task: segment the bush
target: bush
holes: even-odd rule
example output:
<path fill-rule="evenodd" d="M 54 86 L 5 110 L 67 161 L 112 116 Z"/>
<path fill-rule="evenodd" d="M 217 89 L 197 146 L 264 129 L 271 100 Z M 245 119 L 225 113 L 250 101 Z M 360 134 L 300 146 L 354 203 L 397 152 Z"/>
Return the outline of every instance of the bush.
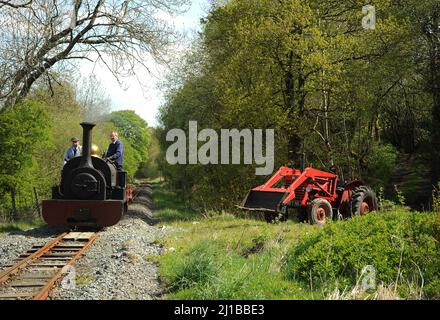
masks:
<path fill-rule="evenodd" d="M 397 157 L 397 151 L 392 145 L 388 144 L 386 145 L 374 145 L 369 157 L 367 172 L 363 175 L 366 181 L 373 189 L 378 190 L 385 187 L 390 179 L 395 166 L 396 161 Z"/>
<path fill-rule="evenodd" d="M 273 257 L 270 253 L 256 252 L 246 258 L 242 255 L 230 252 L 221 242 L 211 241 L 198 242 L 188 251 L 169 254 L 161 258 L 161 270 L 171 292 L 170 299 L 187 299 L 210 300 L 220 299 L 224 300 L 239 299 L 252 299 L 293 298 L 302 293 L 294 284 L 290 283 L 277 274 L 270 272 L 269 268 L 273 261 Z"/>
<path fill-rule="evenodd" d="M 305 238 L 289 252 L 284 264 L 287 279 L 299 281 L 308 286 L 318 287 L 326 293 L 339 288 L 354 287 L 358 282 L 363 268 L 370 265 L 376 269 L 376 284 L 390 285 L 397 284 L 398 293 L 402 296 L 409 296 L 414 287 L 424 291 L 426 297 L 440 297 L 440 271 L 438 267 L 440 262 L 439 243 L 435 238 L 435 214 L 400 212 L 372 215 L 352 219 L 346 222 L 332 224 L 318 232 Z"/>
<path fill-rule="evenodd" d="M 435 185 L 434 188 L 432 192 L 433 207 L 433 211 L 439 213 L 440 213 L 440 183 L 438 183 L 436 187 Z"/>
<path fill-rule="evenodd" d="M 217 270 L 214 265 L 216 248 L 210 243 L 198 243 L 184 256 L 176 260 L 175 264 L 172 269 L 167 272 L 167 278 L 169 279 L 170 289 L 175 290 L 179 290 L 193 287 L 203 285 L 210 281 L 215 275 Z"/>
<path fill-rule="evenodd" d="M 12 212 L 11 218 L 15 220 L 22 218 L 22 214 L 32 209 L 36 200 L 33 193 L 34 189 L 49 188 L 51 179 L 40 172 L 45 164 L 40 158 L 42 156 L 47 156 L 43 153 L 51 149 L 52 145 L 49 136 L 48 115 L 43 104 L 37 101 L 26 100 L 22 103 L 13 107 L 1 111 L 0 116 L 0 144 L 1 148 L 0 157 L 0 211 Z"/>

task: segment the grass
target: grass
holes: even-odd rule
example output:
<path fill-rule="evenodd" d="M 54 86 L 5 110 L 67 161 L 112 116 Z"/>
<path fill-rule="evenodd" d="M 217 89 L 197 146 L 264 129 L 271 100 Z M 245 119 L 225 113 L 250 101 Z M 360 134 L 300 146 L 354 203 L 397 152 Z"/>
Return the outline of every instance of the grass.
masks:
<path fill-rule="evenodd" d="M 438 214 L 430 213 L 413 213 L 399 207 L 395 212 L 370 214 L 364 217 L 356 217 L 344 222 L 330 224 L 317 233 L 303 238 L 299 243 L 290 249 L 285 260 L 284 271 L 287 278 L 304 284 L 312 283 L 328 294 L 335 290 L 345 290 L 361 286 L 368 274 L 373 275 L 375 284 L 368 293 L 372 296 L 376 293 L 377 285 L 387 288 L 392 287 L 392 292 L 395 296 L 412 299 L 440 297 L 440 272 L 438 268 L 440 261 L 438 223 Z"/>
<path fill-rule="evenodd" d="M 173 193 L 165 190 L 162 184 L 154 184 L 153 201 L 162 224 L 174 226 L 178 231 L 169 234 L 164 240 L 165 251 L 164 255 L 147 258 L 158 263 L 161 276 L 168 289 L 167 299 L 330 299 L 427 298 L 437 298 L 440 291 L 440 274 L 437 270 L 440 259 L 439 250 L 440 218 L 432 213 L 411 213 L 402 208 L 390 213 L 378 213 L 368 216 L 329 224 L 325 228 L 291 221 L 279 224 L 268 224 L 262 221 L 238 218 L 229 214 L 220 214 L 209 217 L 204 217 L 177 200 Z M 362 280 L 362 266 L 373 264 L 377 269 L 377 289 L 369 293 L 358 289 Z"/>
<path fill-rule="evenodd" d="M 86 285 L 96 280 L 96 277 L 93 276 L 88 274 L 80 274 L 76 276 L 75 281 L 76 285 Z"/>
<path fill-rule="evenodd" d="M 159 263 L 161 276 L 169 289 L 168 299 L 286 299 L 319 298 L 319 293 L 307 292 L 297 284 L 285 279 L 281 272 L 281 263 L 289 247 L 302 236 L 317 230 L 312 225 L 289 222 L 282 224 L 268 224 L 262 221 L 240 219 L 228 214 L 223 214 L 207 218 L 190 209 L 187 205 L 177 200 L 173 193 L 165 190 L 161 184 L 155 184 L 153 196 L 156 216 L 160 219 L 162 224 L 174 226 L 180 230 L 175 232 L 164 240 L 165 254 L 154 259 Z"/>
<path fill-rule="evenodd" d="M 153 198 L 155 213 L 155 217 L 159 218 L 163 223 L 173 222 L 180 221 L 190 221 L 199 217 L 197 213 L 193 210 L 186 204 L 177 198 L 175 194 L 164 187 L 163 183 L 157 182 L 151 183 L 154 191 Z"/>
<path fill-rule="evenodd" d="M 45 224 L 42 220 L 38 219 L 30 221 L 21 221 L 9 223 L 0 223 L 0 234 L 5 233 L 7 233 L 17 231 L 25 231 L 31 229 L 40 227 L 44 225 Z"/>
<path fill-rule="evenodd" d="M 230 216 L 220 216 L 215 218 L 203 219 L 197 224 L 181 222 L 174 224 L 184 230 L 167 239 L 164 246 L 175 249 L 163 255 L 159 261 L 161 274 L 171 290 L 170 299 L 277 299 L 304 298 L 304 293 L 298 285 L 285 279 L 281 272 L 282 260 L 291 244 L 296 242 L 300 236 L 312 231 L 311 226 L 288 223 L 281 225 L 270 225 L 264 222 L 236 219 Z"/>

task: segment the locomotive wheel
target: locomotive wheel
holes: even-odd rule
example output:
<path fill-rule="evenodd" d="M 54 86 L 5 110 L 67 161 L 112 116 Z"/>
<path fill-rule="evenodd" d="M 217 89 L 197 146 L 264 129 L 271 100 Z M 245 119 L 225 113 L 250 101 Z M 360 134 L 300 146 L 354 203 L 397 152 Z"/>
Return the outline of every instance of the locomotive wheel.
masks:
<path fill-rule="evenodd" d="M 311 224 L 324 225 L 327 221 L 331 221 L 333 218 L 333 212 L 331 204 L 326 200 L 325 199 L 317 198 L 312 201 L 309 207 L 309 221 Z"/>
<path fill-rule="evenodd" d="M 373 190 L 369 187 L 364 185 L 359 187 L 354 190 L 350 199 L 350 203 L 351 211 L 352 216 L 360 216 L 365 215 L 372 211 L 376 211 L 378 208 L 378 203 L 376 195 Z"/>

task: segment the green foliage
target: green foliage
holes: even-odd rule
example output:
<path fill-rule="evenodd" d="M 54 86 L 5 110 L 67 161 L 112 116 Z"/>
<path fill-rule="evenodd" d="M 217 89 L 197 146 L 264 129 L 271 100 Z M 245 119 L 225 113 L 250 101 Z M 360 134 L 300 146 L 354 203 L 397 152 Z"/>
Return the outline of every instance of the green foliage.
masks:
<path fill-rule="evenodd" d="M 35 228 L 43 226 L 45 222 L 39 219 L 34 219 L 30 221 L 23 221 L 11 223 L 0 223 L 0 234 L 3 233 L 7 233 L 15 231 L 24 231 Z"/>
<path fill-rule="evenodd" d="M 303 238 L 299 244 L 290 250 L 285 261 L 284 269 L 288 279 L 298 281 L 306 285 L 310 285 L 328 293 L 337 288 L 341 289 L 354 287 L 358 282 L 363 268 L 368 265 L 372 265 L 376 271 L 376 280 L 378 285 L 382 283 L 386 286 L 391 284 L 395 285 L 401 297 L 409 296 L 414 286 L 429 298 L 438 298 L 440 274 L 437 266 L 440 262 L 439 247 L 435 232 L 435 214 L 423 213 L 411 213 L 401 210 L 396 212 L 384 214 L 373 214 L 359 218 L 354 218 L 346 222 L 331 224 L 319 232 Z"/>
<path fill-rule="evenodd" d="M 440 183 L 438 183 L 436 187 L 435 185 L 432 193 L 433 209 L 433 210 L 436 214 L 435 215 L 435 221 L 434 225 L 436 237 L 437 241 L 440 241 Z"/>
<path fill-rule="evenodd" d="M 17 106 L 8 109 L 0 113 L 0 143 L 2 150 L 0 153 L 0 198 L 3 209 L 10 210 L 14 199 L 16 207 L 26 205 L 26 201 L 30 206 L 34 200 L 33 187 L 37 187 L 46 181 L 39 180 L 39 170 L 44 164 L 36 160 L 43 156 L 39 153 L 51 148 L 50 131 L 50 126 L 48 123 L 48 116 L 44 105 L 36 101 L 28 100 Z M 11 217 L 15 219 L 17 212 L 12 212 L 15 216 Z"/>
<path fill-rule="evenodd" d="M 165 86 L 168 90 L 165 103 L 160 112 L 160 127 L 157 132 L 163 155 L 170 143 L 164 140 L 168 130 L 175 128 L 187 130 L 189 120 L 197 121 L 200 129 L 243 128 L 275 129 L 275 167 L 290 160 L 288 151 L 305 151 L 309 165 L 323 170 L 335 164 L 341 168 L 346 180 L 357 178 L 368 181 L 375 190 L 381 187 L 389 193 L 388 183 L 394 171 L 398 151 L 413 152 L 430 140 L 429 130 L 425 129 L 431 118 L 430 112 L 426 106 L 430 98 L 424 88 L 425 84 L 417 74 L 424 68 L 415 62 L 420 33 L 414 29 L 413 22 L 419 12 L 409 9 L 415 2 L 404 8 L 391 1 L 374 3 L 378 17 L 376 30 L 361 29 L 362 13 L 345 2 L 313 1 L 232 0 L 213 8 L 204 21 L 201 36 L 188 54 L 176 63 Z M 249 188 L 259 184 L 266 177 L 255 177 L 253 167 L 241 165 L 230 166 L 168 165 L 162 162 L 161 169 L 165 178 L 200 211 L 230 209 L 242 199 Z M 423 179 L 413 180 L 416 188 L 424 183 Z M 360 9 L 365 4 L 360 1 L 355 1 Z"/>
<path fill-rule="evenodd" d="M 281 258 L 285 253 L 286 248 L 307 232 L 313 232 L 313 227 L 307 224 L 268 224 L 264 222 L 240 219 L 228 214 L 218 214 L 210 218 L 204 218 L 200 215 L 193 215 L 185 209 L 185 205 L 174 193 L 164 190 L 162 184 L 155 184 L 153 195 L 154 206 L 158 208 L 159 218 L 162 223 L 171 224 L 176 231 L 170 232 L 164 240 L 165 253 L 158 257 L 161 276 L 169 291 L 168 299 L 282 299 L 309 298 L 314 296 L 305 291 L 297 284 L 285 280 L 280 272 Z M 165 216 L 161 214 L 169 209 L 177 213 L 173 216 Z M 321 297 L 318 293 L 315 297 Z"/>
<path fill-rule="evenodd" d="M 193 217 L 187 220 L 178 215 L 173 219 L 162 220 L 176 228 L 164 240 L 165 253 L 158 258 L 161 275 L 169 290 L 168 299 L 321 299 L 334 296 L 335 290 L 349 292 L 362 282 L 361 272 L 366 265 L 373 266 L 376 272 L 376 290 L 363 298 L 381 294 L 379 287 L 390 288 L 390 297 L 415 298 L 439 298 L 440 273 L 438 269 L 439 262 L 440 215 L 432 213 L 412 213 L 401 207 L 387 213 L 378 213 L 330 224 L 321 228 L 312 225 L 288 222 L 281 224 L 269 224 L 260 221 L 239 219 L 228 214 L 219 214 L 212 218 Z M 174 194 L 164 190 L 162 184 L 154 184 L 154 205 L 159 207 L 160 211 L 182 205 L 177 197 L 174 202 L 162 200 L 164 192 L 170 200 Z"/>
<path fill-rule="evenodd" d="M 384 191 L 383 187 L 380 187 L 379 190 L 378 194 L 377 192 L 379 211 L 381 212 L 394 211 L 396 208 L 396 204 L 392 201 L 384 198 Z"/>
<path fill-rule="evenodd" d="M 440 183 L 438 183 L 436 187 L 435 185 L 432 192 L 433 206 L 433 211 L 437 213 L 440 213 Z"/>
<path fill-rule="evenodd" d="M 404 195 L 400 189 L 395 185 L 394 184 L 394 188 L 397 196 L 398 204 L 402 206 L 405 206 L 406 202 L 405 196 Z"/>
<path fill-rule="evenodd" d="M 16 106 L 12 109 L 8 109 L 0 114 L 0 143 L 2 147 L 2 151 L 0 154 L 0 163 L 2 164 L 1 175 L 1 186 L 9 190 L 14 189 L 22 178 L 17 174 L 24 168 L 32 166 L 32 156 L 39 146 L 47 140 L 48 136 L 47 115 L 44 110 L 44 108 L 40 103 L 33 101 L 27 101 L 22 104 Z"/>
<path fill-rule="evenodd" d="M 139 168 L 138 175 L 141 177 L 152 179 L 159 178 L 161 177 L 161 167 L 160 160 L 162 155 L 160 146 L 159 142 L 157 138 L 156 130 L 153 128 L 149 128 L 151 140 L 148 150 L 147 161 Z"/>
<path fill-rule="evenodd" d="M 371 153 L 367 161 L 368 163 L 368 167 L 365 174 L 365 180 L 373 189 L 378 190 L 381 188 L 385 188 L 389 182 L 394 169 L 397 157 L 397 152 L 395 148 L 389 144 L 384 145 L 377 145 L 372 148 Z"/>
<path fill-rule="evenodd" d="M 51 187 L 59 182 L 61 172 L 63 165 L 63 156 L 66 149 L 71 144 L 70 139 L 75 136 L 81 139 L 82 133 L 81 122 L 90 119 L 91 114 L 101 114 L 110 108 L 101 99 L 88 96 L 85 101 L 78 99 L 79 89 L 74 87 L 68 79 L 61 81 L 50 88 L 40 85 L 22 104 L 2 110 L 0 114 L 0 200 L 1 204 L 0 213 L 0 220 L 34 219 L 37 211 L 35 192 L 39 201 L 49 198 L 51 194 Z M 121 139 L 125 144 L 125 164 L 131 179 L 145 160 L 146 162 L 150 136 L 146 123 L 132 111 L 120 111 L 113 113 L 110 117 L 113 121 L 106 121 L 106 117 L 102 116 L 96 119 L 97 124 L 93 131 L 93 143 L 98 145 L 103 152 L 110 141 L 109 134 L 115 128 L 121 132 Z M 16 209 L 14 214 L 12 197 L 14 196 Z"/>
<path fill-rule="evenodd" d="M 224 238 L 219 241 L 198 241 L 188 249 L 178 253 L 170 253 L 159 259 L 161 267 L 161 274 L 171 292 L 169 299 L 246 299 L 309 298 L 309 294 L 305 292 L 296 284 L 283 280 L 279 273 L 272 271 L 275 256 L 269 252 L 257 253 L 247 258 L 236 252 L 230 252 L 223 242 Z M 251 240 L 247 238 L 242 240 Z"/>
<path fill-rule="evenodd" d="M 166 189 L 163 183 L 153 183 L 154 191 L 153 197 L 155 212 L 155 217 L 159 218 L 163 223 L 174 221 L 187 221 L 199 218 L 200 214 L 193 210 L 186 204 L 182 201 L 178 199 L 174 193 Z"/>
<path fill-rule="evenodd" d="M 429 154 L 426 154 L 422 156 L 420 155 L 412 155 L 409 159 L 399 170 L 403 170 L 400 180 L 395 181 L 398 185 L 400 195 L 397 195 L 402 199 L 404 198 L 406 205 L 417 204 L 422 204 L 419 208 L 425 208 L 429 207 L 430 198 L 432 191 L 432 182 L 435 181 L 433 174 L 429 167 L 429 159 L 433 156 Z"/>
<path fill-rule="evenodd" d="M 191 249 L 188 253 L 182 260 L 178 260 L 176 264 L 173 267 L 171 273 L 168 277 L 171 284 L 171 289 L 176 290 L 188 288 L 194 286 L 204 286 L 213 278 L 218 270 L 216 270 L 214 265 L 215 257 L 215 247 L 213 247 L 211 243 L 199 243 Z"/>
<path fill-rule="evenodd" d="M 110 120 L 117 129 L 114 131 L 119 131 L 121 141 L 124 143 L 124 166 L 130 178 L 133 179 L 136 173 L 147 160 L 148 152 L 151 140 L 148 125 L 145 121 L 132 110 L 113 111 L 110 115 Z"/>
<path fill-rule="evenodd" d="M 88 274 L 80 274 L 76 276 L 75 281 L 76 285 L 77 285 L 81 286 L 86 285 L 96 280 L 96 277 Z"/>
<path fill-rule="evenodd" d="M 110 116 L 111 120 L 114 124 L 120 131 L 123 137 L 128 141 L 134 144 L 135 149 L 136 149 L 141 157 L 141 160 L 146 158 L 147 154 L 147 149 L 149 142 L 149 136 L 150 136 L 148 128 L 146 121 L 139 116 L 132 110 L 124 110 L 112 112 Z"/>

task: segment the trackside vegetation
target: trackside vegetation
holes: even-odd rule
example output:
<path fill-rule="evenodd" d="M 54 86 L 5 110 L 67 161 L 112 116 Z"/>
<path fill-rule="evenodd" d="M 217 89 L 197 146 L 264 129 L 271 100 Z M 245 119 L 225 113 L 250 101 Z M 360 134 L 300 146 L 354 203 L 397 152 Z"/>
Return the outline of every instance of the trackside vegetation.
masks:
<path fill-rule="evenodd" d="M 376 212 L 366 216 L 332 223 L 322 227 L 291 221 L 278 224 L 271 224 L 253 219 L 243 219 L 227 213 L 202 216 L 177 200 L 173 193 L 165 190 L 163 184 L 155 184 L 153 198 L 157 217 L 161 220 L 160 224 L 177 228 L 164 241 L 164 254 L 153 259 L 159 263 L 161 276 L 166 284 L 168 299 L 403 299 L 440 298 L 440 272 L 438 268 L 440 261 L 439 241 L 440 237 L 440 217 L 438 213 L 410 212 L 406 207 L 399 207 L 387 212 Z M 371 265 L 375 272 L 374 281 L 366 279 L 362 269 Z M 371 285 L 364 290 L 362 285 L 366 280 Z"/>
<path fill-rule="evenodd" d="M 308 0 L 275 1 L 271 0 L 229 0 L 214 2 L 207 16 L 201 20 L 200 32 L 192 46 L 181 59 L 176 60 L 164 87 L 167 94 L 159 115 L 158 139 L 164 153 L 172 142 L 166 141 L 166 133 L 177 127 L 187 132 L 189 121 L 197 121 L 199 129 L 273 129 L 275 133 L 275 168 L 293 162 L 298 166 L 296 152 L 305 152 L 307 166 L 324 170 L 334 165 L 338 166 L 345 180 L 360 179 L 378 192 L 381 187 L 385 198 L 398 201 L 398 190 L 406 199 L 408 205 L 417 210 L 430 209 L 432 187 L 440 177 L 440 93 L 440 65 L 438 55 L 440 48 L 439 24 L 440 6 L 437 0 L 374 1 L 375 23 L 374 29 L 363 26 L 366 16 L 361 9 L 368 4 L 361 0 L 346 1 Z M 198 210 L 232 210 L 250 188 L 261 184 L 267 178 L 255 175 L 255 167 L 248 165 L 170 165 L 165 162 L 161 167 L 164 178 Z"/>
<path fill-rule="evenodd" d="M 135 176 L 142 176 L 142 170 L 148 158 L 147 152 L 150 144 L 151 134 L 147 123 L 133 111 L 129 110 L 112 111 L 111 106 L 104 92 L 99 92 L 99 83 L 74 85 L 66 80 L 58 84 L 52 86 L 53 94 L 43 85 L 37 88 L 22 102 L 13 108 L 1 109 L 0 116 L 0 226 L 8 227 L 8 223 L 24 222 L 38 220 L 41 200 L 51 198 L 51 187 L 59 182 L 61 170 L 63 166 L 63 156 L 66 148 L 70 146 L 70 138 L 75 136 L 82 140 L 80 121 L 91 121 L 97 124 L 93 134 L 93 141 L 104 153 L 110 142 L 109 135 L 110 131 L 118 131 L 125 148 L 124 167 L 131 182 Z M 85 90 L 95 90 L 97 95 L 92 97 L 83 94 Z"/>

